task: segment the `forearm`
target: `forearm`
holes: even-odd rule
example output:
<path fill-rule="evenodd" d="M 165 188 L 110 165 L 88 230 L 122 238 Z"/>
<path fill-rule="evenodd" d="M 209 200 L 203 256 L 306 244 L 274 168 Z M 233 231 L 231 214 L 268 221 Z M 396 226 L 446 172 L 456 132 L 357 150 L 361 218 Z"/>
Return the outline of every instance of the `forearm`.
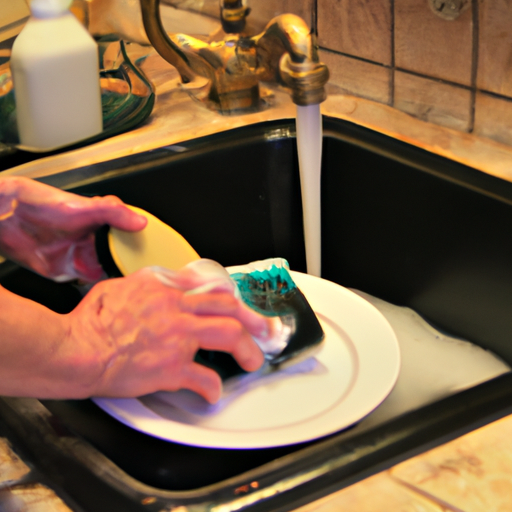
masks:
<path fill-rule="evenodd" d="M 89 395 L 84 374 L 92 365 L 87 359 L 95 355 L 86 356 L 78 347 L 72 347 L 68 335 L 69 325 L 68 316 L 58 314 L 39 304 L 16 295 L 0 287 L 0 395 L 9 396 L 24 396 L 44 398 L 80 398 Z"/>

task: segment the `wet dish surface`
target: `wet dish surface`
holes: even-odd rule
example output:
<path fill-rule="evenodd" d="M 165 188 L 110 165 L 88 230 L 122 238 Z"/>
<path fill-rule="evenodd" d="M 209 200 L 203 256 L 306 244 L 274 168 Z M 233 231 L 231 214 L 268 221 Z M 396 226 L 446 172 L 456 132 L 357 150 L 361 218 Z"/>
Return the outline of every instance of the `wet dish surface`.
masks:
<path fill-rule="evenodd" d="M 388 322 L 374 306 L 354 293 L 334 283 L 309 275 L 292 272 L 293 279 L 305 295 L 320 320 L 327 336 L 315 356 L 277 372 L 269 373 L 264 369 L 257 373 L 243 376 L 226 383 L 224 394 L 219 403 L 211 407 L 195 394 L 185 391 L 172 393 L 164 392 L 133 399 L 95 398 L 96 404 L 119 421 L 139 431 L 158 438 L 189 445 L 216 448 L 248 449 L 290 445 L 323 437 L 353 425 L 375 409 L 387 396 L 396 382 L 400 367 L 400 353 L 396 337 Z"/>

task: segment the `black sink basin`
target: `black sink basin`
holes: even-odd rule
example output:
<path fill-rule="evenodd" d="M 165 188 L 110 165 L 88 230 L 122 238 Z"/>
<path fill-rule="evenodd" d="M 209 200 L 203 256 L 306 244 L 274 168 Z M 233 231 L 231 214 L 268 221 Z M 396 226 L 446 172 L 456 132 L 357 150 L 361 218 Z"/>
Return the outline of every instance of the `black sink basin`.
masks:
<path fill-rule="evenodd" d="M 347 287 L 356 288 L 390 302 L 412 308 L 439 329 L 490 350 L 512 366 L 512 184 L 352 124 L 333 119 L 324 119 L 324 148 L 322 170 L 322 277 Z M 267 450 L 214 450 L 187 447 L 150 438 L 118 423 L 89 401 L 36 401 L 1 399 L 0 413 L 17 442 L 33 457 L 35 465 L 55 479 L 85 510 L 112 510 L 112 504 L 123 503 L 123 510 L 153 510 L 182 505 L 204 510 L 226 503 L 226 509 L 288 510 L 350 483 L 512 411 L 512 375 L 507 374 L 406 414 L 361 434 L 350 430 L 311 443 Z M 116 194 L 126 202 L 146 209 L 179 231 L 202 256 L 214 259 L 227 266 L 277 256 L 287 258 L 293 270 L 306 271 L 294 121 L 279 121 L 253 126 L 44 178 L 47 183 L 86 195 Z M 81 296 L 71 285 L 51 283 L 7 262 L 0 266 L 0 284 L 60 312 L 71 311 Z"/>

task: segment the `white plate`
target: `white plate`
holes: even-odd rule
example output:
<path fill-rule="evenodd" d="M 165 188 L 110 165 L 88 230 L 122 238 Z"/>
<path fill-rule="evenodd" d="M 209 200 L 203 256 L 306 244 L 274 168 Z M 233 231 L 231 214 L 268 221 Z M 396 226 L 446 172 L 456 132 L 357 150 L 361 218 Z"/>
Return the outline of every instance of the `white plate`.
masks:
<path fill-rule="evenodd" d="M 134 399 L 117 399 L 95 398 L 96 404 L 119 421 L 137 430 L 162 439 L 189 445 L 214 448 L 249 449 L 290 445 L 323 437 L 353 425 L 375 409 L 387 396 L 396 382 L 400 367 L 400 354 L 396 336 L 384 316 L 366 300 L 337 284 L 309 275 L 292 272 L 292 277 L 320 319 L 326 338 L 314 357 L 278 372 L 246 375 L 226 384 L 225 393 L 218 404 L 211 406 L 195 394 L 185 391 L 173 393 L 163 392 Z"/>

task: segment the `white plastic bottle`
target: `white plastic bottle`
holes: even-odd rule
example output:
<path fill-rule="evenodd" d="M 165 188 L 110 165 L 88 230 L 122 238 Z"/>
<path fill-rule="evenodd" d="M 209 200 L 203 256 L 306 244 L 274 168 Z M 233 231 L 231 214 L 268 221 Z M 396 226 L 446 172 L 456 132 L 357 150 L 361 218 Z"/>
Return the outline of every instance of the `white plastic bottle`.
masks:
<path fill-rule="evenodd" d="M 46 151 L 69 145 L 100 133 L 103 128 L 99 72 L 98 49 L 94 40 L 85 28 L 68 9 L 72 0 L 31 0 L 31 17 L 14 42 L 10 63 L 14 86 L 18 130 L 21 146 L 34 151 Z"/>

